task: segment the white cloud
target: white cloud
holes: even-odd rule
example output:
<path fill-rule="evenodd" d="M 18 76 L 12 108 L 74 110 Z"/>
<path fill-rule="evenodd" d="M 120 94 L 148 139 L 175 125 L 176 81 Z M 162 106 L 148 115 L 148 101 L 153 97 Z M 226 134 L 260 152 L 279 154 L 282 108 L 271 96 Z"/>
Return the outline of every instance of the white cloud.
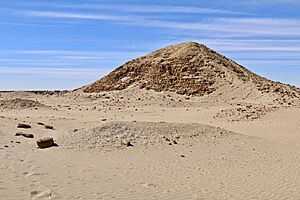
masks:
<path fill-rule="evenodd" d="M 112 4 L 94 3 L 62 4 L 40 3 L 32 4 L 32 6 L 40 6 L 50 8 L 63 8 L 80 9 L 80 10 L 84 9 L 104 11 L 123 13 L 150 13 L 154 14 L 159 13 L 165 14 L 167 13 L 200 14 L 219 14 L 240 15 L 252 15 L 254 14 L 242 12 L 223 9 L 217 9 L 204 7 L 188 6 L 161 5 L 157 5 L 151 4 L 147 5 L 137 4 Z"/>
<path fill-rule="evenodd" d="M 56 18 L 74 19 L 89 20 L 94 20 L 113 21 L 133 21 L 134 18 L 125 16 L 110 15 L 90 14 L 75 13 L 69 12 L 65 12 L 47 11 L 23 11 L 25 12 L 20 12 L 27 16 L 39 17 Z"/>
<path fill-rule="evenodd" d="M 39 74 L 65 75 L 69 75 L 88 76 L 93 76 L 97 75 L 99 76 L 104 74 L 108 72 L 108 70 L 101 69 L 81 68 L 44 68 L 26 67 L 0 67 L 0 73 L 3 74 Z"/>
<path fill-rule="evenodd" d="M 36 11 L 35 11 L 22 12 L 24 15 L 33 17 L 52 18 L 86 20 L 90 20 L 113 21 L 119 23 L 135 26 L 157 27 L 169 29 L 185 30 L 198 32 L 198 34 L 213 34 L 217 36 L 225 35 L 230 36 L 236 36 L 238 35 L 243 37 L 256 36 L 300 36 L 300 20 L 294 19 L 266 18 L 211 18 L 203 19 L 198 22 L 189 22 L 158 20 L 137 16 L 133 16 L 125 15 L 127 16 L 110 15 L 88 14 L 83 13 L 65 12 Z"/>
<path fill-rule="evenodd" d="M 200 42 L 205 44 L 219 51 L 235 52 L 236 51 L 262 51 L 267 52 L 265 51 L 280 52 L 288 52 L 292 53 L 296 52 L 300 53 L 300 40 L 277 40 L 249 39 L 244 40 L 234 39 L 204 39 L 200 41 Z"/>

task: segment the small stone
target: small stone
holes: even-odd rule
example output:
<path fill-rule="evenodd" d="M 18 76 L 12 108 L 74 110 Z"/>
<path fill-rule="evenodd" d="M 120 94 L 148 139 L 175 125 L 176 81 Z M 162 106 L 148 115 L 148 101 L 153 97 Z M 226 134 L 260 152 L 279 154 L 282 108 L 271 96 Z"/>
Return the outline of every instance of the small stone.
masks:
<path fill-rule="evenodd" d="M 54 130 L 54 127 L 49 125 L 45 125 L 45 129 L 49 129 Z"/>
<path fill-rule="evenodd" d="M 44 126 L 45 124 L 41 122 L 39 122 L 36 124 Z"/>
<path fill-rule="evenodd" d="M 132 147 L 134 145 L 129 141 L 127 141 L 125 140 L 120 143 L 123 145 L 124 145 L 128 147 Z"/>
<path fill-rule="evenodd" d="M 23 133 L 21 132 L 19 132 L 14 135 L 16 136 L 22 136 L 28 138 L 34 138 L 34 135 L 33 134 Z"/>
<path fill-rule="evenodd" d="M 186 156 L 182 154 L 183 155 L 179 155 L 184 158 Z"/>
<path fill-rule="evenodd" d="M 58 146 L 56 145 L 55 144 L 53 138 L 44 138 L 40 139 L 36 142 L 39 148 L 48 148 L 54 146 Z"/>
<path fill-rule="evenodd" d="M 132 147 L 134 145 L 130 142 L 127 142 L 126 146 L 128 147 Z"/>
<path fill-rule="evenodd" d="M 30 129 L 31 127 L 31 126 L 27 124 L 19 123 L 17 127 L 18 128 Z"/>

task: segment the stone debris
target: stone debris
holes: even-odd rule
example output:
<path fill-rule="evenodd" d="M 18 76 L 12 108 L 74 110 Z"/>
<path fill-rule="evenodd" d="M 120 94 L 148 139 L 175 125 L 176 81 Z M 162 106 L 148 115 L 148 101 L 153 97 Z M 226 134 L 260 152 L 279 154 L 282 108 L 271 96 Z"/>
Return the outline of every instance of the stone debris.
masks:
<path fill-rule="evenodd" d="M 31 127 L 32 126 L 27 124 L 21 123 L 20 122 L 17 126 L 17 128 L 19 128 L 30 129 Z"/>
<path fill-rule="evenodd" d="M 38 147 L 41 148 L 48 148 L 53 146 L 57 146 L 54 142 L 53 138 L 44 138 L 40 139 L 36 142 Z"/>
<path fill-rule="evenodd" d="M 19 132 L 14 135 L 16 136 L 22 136 L 26 138 L 34 138 L 34 135 L 29 133 L 27 133 Z"/>

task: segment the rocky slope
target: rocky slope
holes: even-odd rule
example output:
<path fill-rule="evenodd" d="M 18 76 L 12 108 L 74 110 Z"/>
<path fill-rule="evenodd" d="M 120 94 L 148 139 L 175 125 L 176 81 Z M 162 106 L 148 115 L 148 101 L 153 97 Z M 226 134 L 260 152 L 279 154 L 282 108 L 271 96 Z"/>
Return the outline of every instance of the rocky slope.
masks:
<path fill-rule="evenodd" d="M 218 91 L 230 90 L 230 88 L 247 88 L 256 94 L 271 96 L 274 102 L 291 105 L 299 102 L 300 94 L 300 89 L 293 86 L 272 81 L 255 74 L 233 61 L 223 56 L 201 44 L 193 42 L 186 42 L 161 49 L 142 57 L 138 58 L 126 63 L 96 82 L 82 88 L 84 92 L 90 93 L 106 91 L 122 90 L 131 86 L 153 90 L 159 92 L 164 91 L 175 92 L 179 94 L 201 96 L 208 95 Z"/>

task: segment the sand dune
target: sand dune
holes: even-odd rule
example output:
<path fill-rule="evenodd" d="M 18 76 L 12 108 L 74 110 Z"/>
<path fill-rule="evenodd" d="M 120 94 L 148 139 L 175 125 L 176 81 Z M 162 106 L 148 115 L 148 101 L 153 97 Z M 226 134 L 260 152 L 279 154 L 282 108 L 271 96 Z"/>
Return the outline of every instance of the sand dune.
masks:
<path fill-rule="evenodd" d="M 17 199 L 80 199 L 84 200 L 99 199 L 229 199 L 243 200 L 262 199 L 300 199 L 300 113 L 298 88 L 264 79 L 202 45 L 191 43 L 186 43 L 165 48 L 126 64 L 98 82 L 72 92 L 22 92 L 0 93 L 0 199 L 10 200 Z M 168 74 L 170 70 L 164 66 L 178 62 L 177 69 L 181 70 L 185 62 L 193 63 L 187 70 L 196 69 L 203 57 L 205 63 L 198 68 L 203 70 L 201 76 L 204 84 L 201 88 L 192 76 L 187 80 L 179 73 L 174 73 L 180 81 L 171 86 Z M 37 148 L 36 141 L 42 138 L 52 138 L 58 146 L 43 149 Z M 158 83 L 159 77 L 151 77 L 152 70 L 159 70 L 164 68 L 162 82 Z M 143 87 L 141 80 L 145 80 L 150 88 Z M 30 134 L 34 137 L 23 137 Z M 153 68 L 147 71 L 145 67 Z M 224 78 L 222 72 L 226 70 Z M 209 81 L 214 81 L 210 86 Z"/>

